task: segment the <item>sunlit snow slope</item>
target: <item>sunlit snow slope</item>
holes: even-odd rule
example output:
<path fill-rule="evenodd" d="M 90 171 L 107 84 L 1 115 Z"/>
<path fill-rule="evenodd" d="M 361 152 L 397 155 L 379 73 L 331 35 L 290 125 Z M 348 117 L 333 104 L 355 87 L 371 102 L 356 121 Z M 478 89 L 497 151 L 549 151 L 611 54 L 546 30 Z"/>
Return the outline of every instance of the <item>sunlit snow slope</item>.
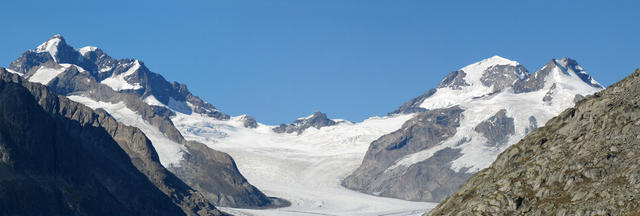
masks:
<path fill-rule="evenodd" d="M 374 117 L 359 123 L 353 123 L 344 121 L 334 126 L 317 129 L 312 127 L 299 134 L 280 134 L 272 131 L 273 126 L 259 125 L 255 129 L 243 127 L 242 116 L 223 121 L 196 114 L 179 114 L 172 119 L 185 138 L 199 141 L 208 145 L 212 148 L 229 153 L 236 161 L 240 170 L 248 180 L 269 195 L 280 197 L 288 200 L 293 204 L 288 208 L 261 210 L 229 209 L 224 210 L 236 215 L 420 215 L 435 205 L 435 203 L 413 202 L 367 195 L 340 187 L 340 181 L 359 165 L 370 143 L 382 135 L 398 129 L 411 115 L 400 115 L 389 117 Z"/>

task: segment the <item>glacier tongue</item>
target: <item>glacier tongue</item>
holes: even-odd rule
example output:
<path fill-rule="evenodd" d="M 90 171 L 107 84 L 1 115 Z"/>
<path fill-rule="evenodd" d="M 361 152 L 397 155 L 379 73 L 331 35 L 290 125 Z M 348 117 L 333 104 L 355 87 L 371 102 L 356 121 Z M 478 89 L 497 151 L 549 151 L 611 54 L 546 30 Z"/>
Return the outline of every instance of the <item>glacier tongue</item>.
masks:
<path fill-rule="evenodd" d="M 413 202 L 368 195 L 343 188 L 340 184 L 341 180 L 358 166 L 371 142 L 380 136 L 398 129 L 405 121 L 413 116 L 412 114 L 386 117 L 374 117 L 359 123 L 343 122 L 339 124 L 318 129 L 311 127 L 300 134 L 277 133 L 271 130 L 275 127 L 261 124 L 254 129 L 244 127 L 240 117 L 223 121 L 197 114 L 187 115 L 179 113 L 171 119 L 186 139 L 199 141 L 208 145 L 209 147 L 229 153 L 235 159 L 240 170 L 250 182 L 263 190 L 269 195 L 285 198 L 291 202 L 292 206 L 280 209 L 260 210 L 232 209 L 224 208 L 228 212 L 239 215 L 289 215 L 312 214 L 343 215 L 420 215 L 433 207 L 436 203 Z"/>

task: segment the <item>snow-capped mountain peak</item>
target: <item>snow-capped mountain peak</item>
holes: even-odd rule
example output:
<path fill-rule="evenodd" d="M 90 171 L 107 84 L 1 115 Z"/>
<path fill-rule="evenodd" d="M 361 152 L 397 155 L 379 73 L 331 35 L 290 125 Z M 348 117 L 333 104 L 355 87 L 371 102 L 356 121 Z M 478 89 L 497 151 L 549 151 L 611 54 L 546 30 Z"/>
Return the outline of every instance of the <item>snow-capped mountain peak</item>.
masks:
<path fill-rule="evenodd" d="M 488 68 L 492 66 L 499 65 L 507 65 L 516 66 L 521 64 L 516 61 L 510 60 L 500 56 L 496 55 L 491 57 L 466 66 L 461 69 L 462 70 L 468 71 L 469 73 L 478 72 L 482 72 Z"/>
<path fill-rule="evenodd" d="M 55 61 L 57 61 L 56 58 L 59 48 L 62 45 L 66 45 L 64 39 L 60 34 L 56 34 L 48 40 L 40 45 L 34 50 L 39 53 L 44 52 L 48 52 L 54 60 Z"/>
<path fill-rule="evenodd" d="M 512 85 L 517 80 L 521 80 L 527 78 L 529 74 L 527 70 L 519 63 L 496 55 L 494 56 L 466 66 L 457 71 L 453 71 L 444 78 L 438 88 L 447 88 L 455 90 L 461 90 L 465 92 L 474 92 L 484 94 L 500 91 Z"/>
<path fill-rule="evenodd" d="M 580 66 L 576 60 L 567 57 L 563 57 L 563 58 L 559 60 L 553 59 L 552 60 L 565 74 L 573 76 L 574 75 L 578 77 L 587 84 L 594 87 L 598 88 L 602 88 L 603 86 L 594 79 Z"/>
<path fill-rule="evenodd" d="M 78 51 L 84 56 L 88 53 L 90 52 L 94 52 L 100 48 L 93 46 L 86 46 L 84 47 L 79 49 Z"/>

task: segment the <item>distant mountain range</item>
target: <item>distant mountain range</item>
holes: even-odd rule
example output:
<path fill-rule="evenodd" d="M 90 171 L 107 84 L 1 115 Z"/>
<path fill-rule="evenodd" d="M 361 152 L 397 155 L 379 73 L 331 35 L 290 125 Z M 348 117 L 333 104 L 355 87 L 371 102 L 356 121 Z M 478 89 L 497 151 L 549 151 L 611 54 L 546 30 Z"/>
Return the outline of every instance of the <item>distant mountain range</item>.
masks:
<path fill-rule="evenodd" d="M 124 144 L 129 138 L 96 120 L 56 107 L 43 106 L 73 121 L 104 128 L 125 152 L 147 149 L 144 161 L 131 153 L 126 154 L 140 172 L 185 214 L 221 214 L 211 203 L 235 214 L 266 215 L 284 215 L 296 212 L 339 215 L 412 214 L 428 211 L 430 204 L 377 197 L 382 196 L 414 201 L 439 202 L 455 192 L 472 175 L 489 166 L 499 154 L 551 119 L 587 96 L 604 89 L 576 61 L 568 58 L 552 59 L 538 71 L 531 73 L 518 62 L 495 56 L 467 66 L 446 75 L 440 85 L 409 101 L 387 116 L 370 118 L 360 123 L 328 118 L 325 113 L 317 112 L 288 124 L 266 125 L 247 115 L 229 116 L 191 93 L 184 84 L 166 81 L 160 74 L 149 71 L 143 61 L 132 59 L 114 59 L 99 48 L 90 46 L 76 49 L 67 44 L 62 36 L 56 35 L 34 49 L 25 51 L 2 75 L 13 83 L 35 86 L 45 85 L 44 91 L 59 95 L 59 99 L 70 104 L 82 103 L 86 113 L 97 113 L 120 125 L 138 133 L 138 142 L 150 144 L 143 148 Z M 183 189 L 171 189 L 158 175 L 168 178 Z M 284 209 L 246 210 L 236 208 L 263 209 L 288 206 Z M 148 164 L 153 164 L 153 172 L 148 171 Z M 123 204 L 125 210 L 131 207 Z"/>

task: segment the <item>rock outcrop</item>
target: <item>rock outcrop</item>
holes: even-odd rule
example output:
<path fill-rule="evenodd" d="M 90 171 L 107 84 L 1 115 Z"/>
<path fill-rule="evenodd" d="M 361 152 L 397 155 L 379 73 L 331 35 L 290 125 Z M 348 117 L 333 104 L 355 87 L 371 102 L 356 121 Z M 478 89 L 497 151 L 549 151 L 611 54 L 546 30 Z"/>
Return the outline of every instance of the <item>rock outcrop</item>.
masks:
<path fill-rule="evenodd" d="M 295 133 L 299 134 L 303 132 L 308 128 L 313 127 L 318 129 L 323 127 L 335 125 L 336 122 L 328 118 L 327 118 L 326 114 L 320 112 L 316 112 L 308 117 L 297 119 L 293 123 L 286 125 L 288 124 L 282 124 L 278 127 L 271 129 L 277 133 Z"/>
<path fill-rule="evenodd" d="M 460 122 L 462 110 L 458 107 L 443 109 L 438 109 L 420 113 L 409 121 L 405 122 L 402 128 L 390 134 L 382 136 L 371 144 L 360 167 L 343 181 L 343 185 L 348 188 L 375 195 L 395 197 L 410 200 L 434 200 L 443 199 L 456 190 L 457 185 L 451 186 L 452 181 L 456 181 L 460 184 L 466 180 L 470 175 L 463 172 L 456 172 L 450 169 L 441 168 L 460 155 L 459 149 L 446 148 L 439 150 L 428 160 L 414 166 L 397 168 L 396 159 L 427 149 L 432 148 L 455 134 Z M 426 186 L 432 190 L 415 190 Z"/>

